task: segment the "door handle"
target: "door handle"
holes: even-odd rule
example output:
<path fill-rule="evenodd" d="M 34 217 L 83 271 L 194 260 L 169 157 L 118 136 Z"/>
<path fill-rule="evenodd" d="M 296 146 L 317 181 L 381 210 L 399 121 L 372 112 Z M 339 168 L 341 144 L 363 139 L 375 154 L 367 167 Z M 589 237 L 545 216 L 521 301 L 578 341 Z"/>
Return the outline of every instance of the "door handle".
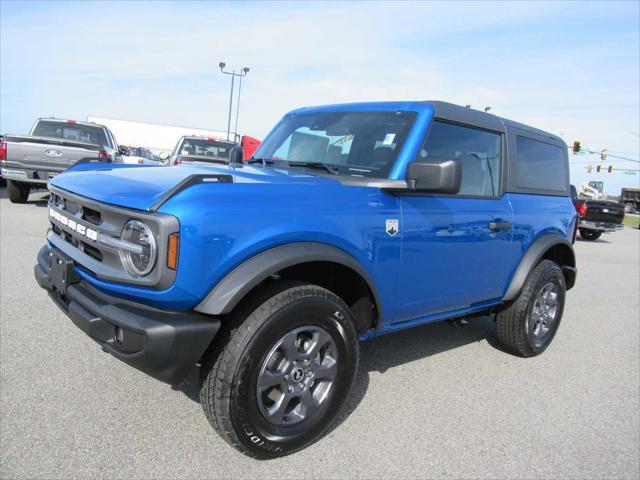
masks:
<path fill-rule="evenodd" d="M 493 221 L 495 222 L 490 222 L 488 225 L 490 230 L 496 231 L 497 230 L 503 230 L 511 228 L 512 224 L 511 222 L 497 221 Z"/>

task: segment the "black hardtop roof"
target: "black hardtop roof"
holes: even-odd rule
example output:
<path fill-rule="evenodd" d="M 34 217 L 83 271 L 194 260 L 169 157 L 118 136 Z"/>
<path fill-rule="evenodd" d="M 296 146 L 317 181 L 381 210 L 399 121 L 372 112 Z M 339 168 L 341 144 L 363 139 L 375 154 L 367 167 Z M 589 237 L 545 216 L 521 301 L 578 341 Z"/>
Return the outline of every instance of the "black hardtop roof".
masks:
<path fill-rule="evenodd" d="M 566 145 L 562 138 L 549 132 L 545 131 L 517 122 L 485 112 L 442 101 L 427 101 L 435 108 L 436 114 L 436 118 L 474 125 L 479 127 L 497 131 L 504 132 L 509 128 L 515 128 L 545 137 L 553 140 L 559 143 Z"/>

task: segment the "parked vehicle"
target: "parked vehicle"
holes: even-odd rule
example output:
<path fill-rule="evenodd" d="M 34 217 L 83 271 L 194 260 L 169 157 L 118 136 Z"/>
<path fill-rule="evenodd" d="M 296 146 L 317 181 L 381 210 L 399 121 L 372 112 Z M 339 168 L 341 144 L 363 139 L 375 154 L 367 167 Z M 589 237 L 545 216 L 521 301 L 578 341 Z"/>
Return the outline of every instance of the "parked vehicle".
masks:
<path fill-rule="evenodd" d="M 225 164 L 229 163 L 231 149 L 238 144 L 231 141 L 223 140 L 211 137 L 184 136 L 179 139 L 170 157 L 169 163 L 173 165 L 188 164 L 210 164 L 212 163 Z"/>
<path fill-rule="evenodd" d="M 623 205 L 626 213 L 640 213 L 640 188 L 622 188 L 621 192 L 620 201 Z"/>
<path fill-rule="evenodd" d="M 119 156 L 117 143 L 110 130 L 101 125 L 84 122 L 51 118 L 41 118 L 36 121 L 29 135 L 5 135 L 0 152 L 0 169 L 3 178 L 7 179 L 9 197 L 12 203 L 25 203 L 32 188 L 44 188 L 53 177 L 76 163 L 90 159 L 97 161 L 108 162 L 116 160 Z"/>
<path fill-rule="evenodd" d="M 580 234 L 583 239 L 592 241 L 598 239 L 604 233 L 610 233 L 618 230 L 623 229 L 623 222 L 625 213 L 624 206 L 617 202 L 604 200 L 592 200 L 579 197 L 575 187 L 571 185 L 571 190 L 572 200 L 579 216 L 579 223 L 578 227 Z"/>
<path fill-rule="evenodd" d="M 159 166 L 165 163 L 158 157 L 157 157 L 148 149 L 140 147 L 122 146 L 120 149 L 121 158 L 120 159 L 120 163 L 129 164 L 152 165 Z"/>
<path fill-rule="evenodd" d="M 87 118 L 88 121 L 107 126 L 116 136 L 121 144 L 128 145 L 143 145 L 150 149 L 157 154 L 161 152 L 171 153 L 175 147 L 178 140 L 183 136 L 198 136 L 203 137 L 226 138 L 227 133 L 225 128 L 225 131 L 192 127 L 188 127 L 119 119 L 92 115 Z M 233 138 L 241 139 L 239 134 Z"/>
<path fill-rule="evenodd" d="M 600 181 L 590 181 L 587 183 L 582 183 L 581 185 L 580 196 L 582 197 L 596 200 L 597 199 L 602 199 L 606 198 L 606 191 L 604 188 L 604 182 Z"/>
<path fill-rule="evenodd" d="M 253 137 L 252 137 L 246 135 L 241 138 L 241 144 L 243 155 L 243 159 L 246 160 L 250 159 L 259 146 L 261 141 Z"/>
<path fill-rule="evenodd" d="M 348 395 L 358 367 L 359 342 L 388 333 L 446 319 L 461 323 L 479 316 L 494 316 L 498 337 L 508 351 L 525 358 L 541 354 L 550 344 L 559 327 L 565 303 L 565 292 L 575 284 L 576 264 L 573 247 L 578 218 L 570 197 L 567 146 L 559 137 L 509 120 L 447 103 L 426 101 L 351 104 L 304 108 L 285 115 L 242 169 L 225 165 L 186 165 L 180 168 L 132 168 L 126 171 L 91 166 L 93 171 L 71 169 L 51 181 L 50 228 L 35 267 L 35 278 L 71 320 L 113 356 L 167 383 L 179 382 L 199 361 L 201 380 L 200 400 L 209 422 L 228 443 L 252 457 L 267 458 L 290 454 L 315 441 L 332 421 Z"/>

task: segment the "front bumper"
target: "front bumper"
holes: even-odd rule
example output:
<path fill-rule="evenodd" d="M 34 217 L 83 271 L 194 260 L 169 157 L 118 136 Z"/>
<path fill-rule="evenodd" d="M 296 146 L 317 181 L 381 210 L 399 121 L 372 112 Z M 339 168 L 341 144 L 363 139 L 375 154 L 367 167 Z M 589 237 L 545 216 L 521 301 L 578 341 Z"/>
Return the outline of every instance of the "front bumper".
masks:
<path fill-rule="evenodd" d="M 194 312 L 172 312 L 160 310 L 138 303 L 107 295 L 80 278 L 75 272 L 72 260 L 60 251 L 47 245 L 40 250 L 34 272 L 37 283 L 47 291 L 54 302 L 80 329 L 101 345 L 102 349 L 124 362 L 158 379 L 171 384 L 178 383 L 200 359 L 220 328 L 220 320 Z"/>
<path fill-rule="evenodd" d="M 616 224 L 600 222 L 590 221 L 580 221 L 578 228 L 582 228 L 592 230 L 609 233 L 624 229 L 623 224 Z"/>

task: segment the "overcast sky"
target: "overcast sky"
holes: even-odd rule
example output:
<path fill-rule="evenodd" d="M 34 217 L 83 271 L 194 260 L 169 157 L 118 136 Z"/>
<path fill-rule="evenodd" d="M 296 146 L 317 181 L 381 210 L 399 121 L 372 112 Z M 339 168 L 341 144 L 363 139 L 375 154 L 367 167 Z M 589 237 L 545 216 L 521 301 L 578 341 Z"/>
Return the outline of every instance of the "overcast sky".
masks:
<path fill-rule="evenodd" d="M 299 106 L 354 101 L 439 99 L 480 108 L 491 104 L 493 113 L 560 134 L 569 143 L 579 138 L 584 146 L 636 159 L 640 148 L 640 72 L 639 2 L 407 3 L 206 3 L 14 2 L 0 1 L 0 133 L 25 133 L 39 115 L 83 119 L 92 114 L 127 119 L 226 130 L 230 78 L 219 73 L 217 65 L 222 60 L 230 67 L 251 67 L 243 85 L 239 131 L 262 138 L 284 113 Z M 623 184 L 638 186 L 639 175 L 599 174 L 613 194 Z M 587 179 L 583 157 L 572 163 L 572 180 L 578 183 Z M 640 164 L 614 160 L 614 168 L 640 168 Z M 593 155 L 592 163 L 597 165 L 600 155 Z"/>

